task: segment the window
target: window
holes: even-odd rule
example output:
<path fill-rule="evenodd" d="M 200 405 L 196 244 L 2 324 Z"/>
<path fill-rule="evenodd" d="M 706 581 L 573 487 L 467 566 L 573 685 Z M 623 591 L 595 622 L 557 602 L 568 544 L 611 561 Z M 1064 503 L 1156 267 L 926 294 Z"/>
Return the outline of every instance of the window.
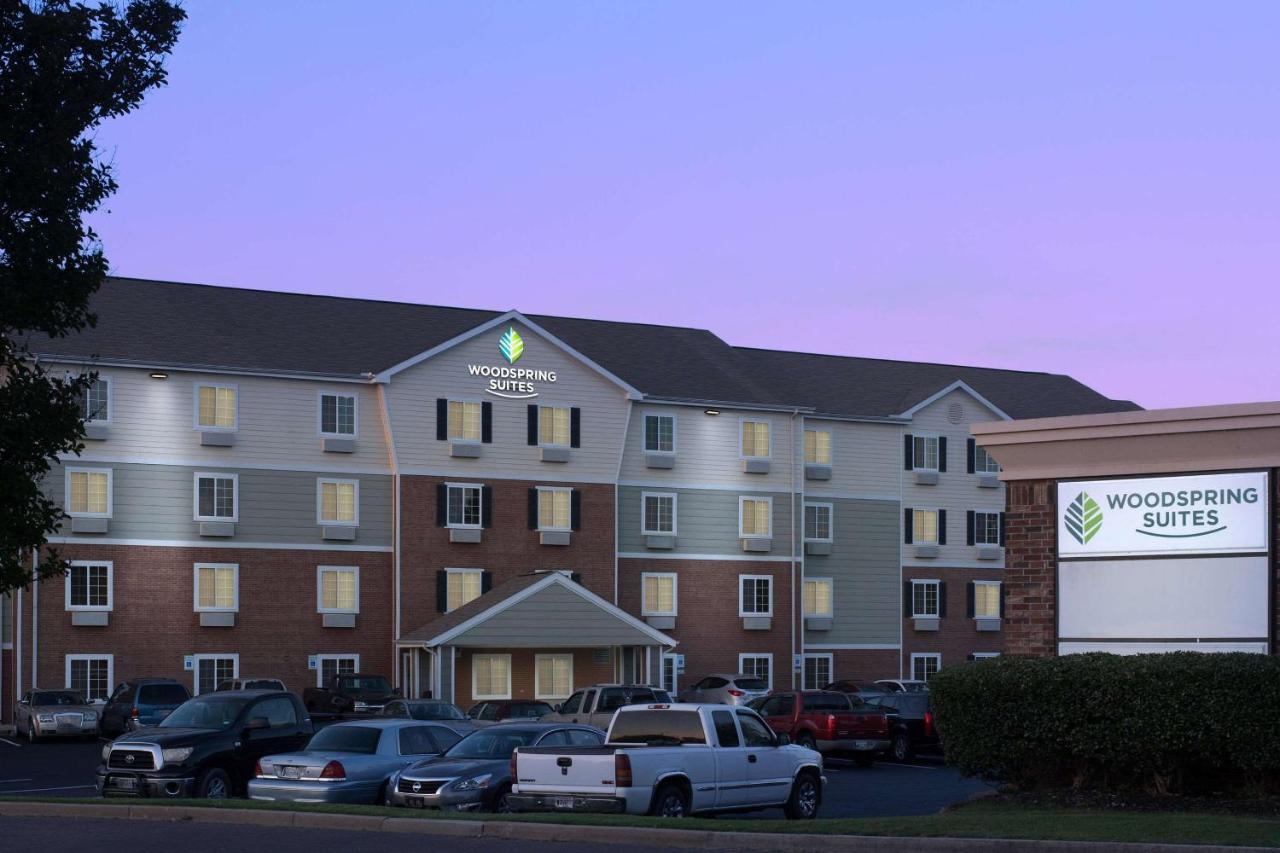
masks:
<path fill-rule="evenodd" d="M 328 686 L 334 676 L 339 675 L 354 674 L 359 672 L 359 655 L 347 655 L 337 654 L 325 655 L 317 655 L 317 686 L 322 687 Z"/>
<path fill-rule="evenodd" d="M 1000 512 L 974 512 L 974 528 L 973 539 L 975 545 L 993 545 L 997 546 L 1001 544 Z"/>
<path fill-rule="evenodd" d="M 569 654 L 537 654 L 535 658 L 535 699 L 550 700 L 557 700 L 565 698 L 572 692 L 573 682 L 573 656 Z"/>
<path fill-rule="evenodd" d="M 511 695 L 511 656 L 507 654 L 473 654 L 472 659 L 472 700 L 494 700 L 509 699 Z"/>
<path fill-rule="evenodd" d="M 478 402 L 468 402 L 449 400 L 448 404 L 447 417 L 447 438 L 453 441 L 480 442 L 482 438 L 482 405 Z"/>
<path fill-rule="evenodd" d="M 237 497 L 238 475 L 215 473 L 199 472 L 194 475 L 195 485 L 195 521 L 222 521 L 233 522 L 238 520 L 238 502 Z"/>
<path fill-rule="evenodd" d="M 331 525 L 358 526 L 359 520 L 359 481 L 353 480 L 317 479 L 317 523 Z"/>
<path fill-rule="evenodd" d="M 671 653 L 664 653 L 662 657 L 662 688 L 674 695 L 678 690 L 679 660 L 678 655 Z"/>
<path fill-rule="evenodd" d="M 828 617 L 833 616 L 833 580 L 829 578 L 805 578 L 803 589 L 803 616 Z"/>
<path fill-rule="evenodd" d="M 939 603 L 940 585 L 937 580 L 915 580 L 911 582 L 912 588 L 912 617 L 938 617 L 940 613 Z"/>
<path fill-rule="evenodd" d="M 771 592 L 772 588 L 772 577 L 765 576 L 740 575 L 740 617 L 763 616 L 772 616 Z"/>
<path fill-rule="evenodd" d="M 398 739 L 399 754 L 404 756 L 436 754 L 441 751 L 432 737 L 432 727 L 426 726 L 400 728 Z"/>
<path fill-rule="evenodd" d="M 912 542 L 916 544 L 939 544 L 939 511 L 930 509 L 913 509 L 912 514 Z"/>
<path fill-rule="evenodd" d="M 977 581 L 973 583 L 974 605 L 974 618 L 1000 618 L 1000 582 L 991 582 Z"/>
<path fill-rule="evenodd" d="M 913 466 L 915 470 L 939 471 L 939 438 L 935 436 L 914 435 L 913 440 Z"/>
<path fill-rule="evenodd" d="M 567 407 L 559 407 L 539 406 L 538 411 L 538 444 L 544 446 L 569 446 L 571 439 L 571 409 Z"/>
<path fill-rule="evenodd" d="M 738 670 L 742 674 L 763 680 L 768 686 L 769 691 L 773 689 L 772 674 L 772 654 L 750 653 L 739 653 L 738 658 Z"/>
<path fill-rule="evenodd" d="M 941 655 L 937 653 L 912 653 L 911 658 L 912 679 L 922 681 L 927 681 L 939 671 Z"/>
<path fill-rule="evenodd" d="M 202 429 L 236 430 L 238 425 L 237 387 L 231 385 L 196 384 L 196 427 Z"/>
<path fill-rule="evenodd" d="M 739 536 L 745 538 L 770 538 L 772 534 L 771 528 L 772 514 L 772 498 L 762 497 L 740 497 L 740 523 Z"/>
<path fill-rule="evenodd" d="M 482 593 L 483 569 L 446 569 L 446 607 L 448 612 L 463 606 L 479 597 Z"/>
<path fill-rule="evenodd" d="M 805 503 L 804 508 L 804 541 L 831 542 L 833 538 L 832 525 L 833 505 L 825 503 Z"/>
<path fill-rule="evenodd" d="M 642 616 L 675 616 L 677 612 L 677 575 L 673 573 L 642 573 Z"/>
<path fill-rule="evenodd" d="M 447 527 L 480 527 L 482 523 L 482 489 L 481 485 L 465 484 L 447 484 Z"/>
<path fill-rule="evenodd" d="M 234 612 L 238 610 L 238 565 L 234 564 L 194 564 L 194 608 L 196 612 L 209 611 Z"/>
<path fill-rule="evenodd" d="M 674 535 L 676 531 L 676 510 L 677 496 L 673 493 L 654 493 L 644 492 L 642 496 L 642 535 Z"/>
<path fill-rule="evenodd" d="M 803 679 L 802 688 L 806 690 L 818 690 L 831 683 L 832 663 L 833 656 L 829 654 L 804 654 L 803 659 Z"/>
<path fill-rule="evenodd" d="M 357 408 L 357 398 L 353 395 L 346 395 L 322 392 L 319 397 L 319 430 L 321 435 L 345 437 L 354 437 L 358 431 Z"/>
<path fill-rule="evenodd" d="M 113 563 L 107 562 L 72 561 L 66 576 L 65 609 L 69 611 L 110 611 L 113 607 Z"/>
<path fill-rule="evenodd" d="M 804 462 L 809 464 L 831 465 L 831 435 L 830 430 L 804 429 Z"/>
<path fill-rule="evenodd" d="M 645 416 L 645 452 L 671 453 L 675 452 L 675 417 L 671 415 L 660 415 L 650 414 Z"/>
<path fill-rule="evenodd" d="M 974 469 L 976 473 L 983 474 L 995 474 L 1000 472 L 1000 466 L 993 457 L 989 454 L 985 448 L 976 445 L 974 452 Z"/>
<path fill-rule="evenodd" d="M 571 529 L 571 501 L 572 489 L 564 488 L 558 488 L 538 487 L 538 530 L 558 530 L 563 531 Z"/>
<path fill-rule="evenodd" d="M 108 698 L 113 680 L 113 655 L 70 654 L 65 656 L 65 683 L 67 688 L 79 692 L 89 701 Z"/>
<path fill-rule="evenodd" d="M 317 571 L 317 613 L 359 613 L 359 567 L 333 566 L 318 566 Z"/>
<path fill-rule="evenodd" d="M 294 726 L 298 723 L 296 710 L 292 700 L 282 697 L 266 699 L 257 703 L 250 711 L 249 719 L 260 717 L 267 719 L 269 728 L 281 728 Z"/>
<path fill-rule="evenodd" d="M 762 720 L 750 711 L 738 710 L 736 714 L 742 733 L 744 745 L 749 748 L 773 746 L 776 742 L 776 736 Z"/>
<path fill-rule="evenodd" d="M 194 656 L 195 673 L 194 678 L 196 695 L 215 691 L 217 684 L 226 679 L 233 679 L 238 677 L 238 654 L 198 654 Z"/>
<path fill-rule="evenodd" d="M 727 710 L 717 710 L 712 712 L 712 719 L 716 734 L 718 745 L 723 748 L 736 748 L 740 746 L 740 741 L 737 728 L 735 724 L 732 712 Z"/>
<path fill-rule="evenodd" d="M 110 518 L 112 512 L 112 484 L 113 474 L 111 469 L 99 469 L 67 468 L 66 473 L 66 511 L 69 516 Z"/>
<path fill-rule="evenodd" d="M 770 425 L 768 421 L 744 420 L 740 421 L 741 435 L 741 455 L 745 458 L 767 458 L 771 456 Z"/>
<path fill-rule="evenodd" d="M 86 423 L 93 423 L 106 424 L 110 422 L 110 380 L 100 376 L 85 389 L 82 404 L 82 414 Z"/>
<path fill-rule="evenodd" d="M 566 700 L 562 704 L 559 713 L 566 715 L 571 715 L 579 713 L 582 707 L 582 701 L 584 697 L 584 693 L 580 691 L 573 694 Z"/>

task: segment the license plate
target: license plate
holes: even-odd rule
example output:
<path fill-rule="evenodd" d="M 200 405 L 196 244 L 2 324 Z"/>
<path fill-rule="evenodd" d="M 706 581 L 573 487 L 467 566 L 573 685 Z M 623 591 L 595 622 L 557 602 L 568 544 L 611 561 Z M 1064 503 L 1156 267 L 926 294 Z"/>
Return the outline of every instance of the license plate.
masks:
<path fill-rule="evenodd" d="M 117 776 L 108 778 L 108 786 L 116 789 L 134 791 L 137 787 L 137 780 L 131 777 L 123 777 Z"/>
<path fill-rule="evenodd" d="M 873 741 L 865 740 L 857 740 L 855 743 L 855 749 L 860 750 L 869 750 L 874 749 L 876 745 Z"/>
<path fill-rule="evenodd" d="M 574 801 L 572 797 L 554 797 L 554 807 L 558 809 L 572 809 L 574 806 Z"/>
<path fill-rule="evenodd" d="M 301 778 L 303 768 L 299 766 L 285 766 L 281 768 L 281 775 L 286 779 L 296 780 Z"/>

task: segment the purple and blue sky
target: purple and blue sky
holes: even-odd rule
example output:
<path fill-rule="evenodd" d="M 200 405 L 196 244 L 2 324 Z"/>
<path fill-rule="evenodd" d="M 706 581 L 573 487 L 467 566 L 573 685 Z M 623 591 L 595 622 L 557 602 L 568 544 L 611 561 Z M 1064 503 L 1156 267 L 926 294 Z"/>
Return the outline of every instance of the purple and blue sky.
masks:
<path fill-rule="evenodd" d="M 1275 62 L 1280 3 L 883 3 L 601 2 L 247 2 L 188 0 L 189 21 L 170 66 L 169 86 L 97 136 L 117 167 L 121 190 L 95 219 L 116 274 L 228 285 L 705 327 L 733 344 L 1069 373 L 1107 394 L 1153 407 L 1280 399 L 1280 107 Z"/>

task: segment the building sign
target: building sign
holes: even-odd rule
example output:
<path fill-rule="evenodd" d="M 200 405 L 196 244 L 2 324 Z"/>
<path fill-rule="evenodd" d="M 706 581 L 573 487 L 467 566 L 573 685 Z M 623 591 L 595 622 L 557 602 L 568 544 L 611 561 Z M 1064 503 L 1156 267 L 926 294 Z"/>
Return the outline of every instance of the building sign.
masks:
<path fill-rule="evenodd" d="M 492 395 L 509 399 L 528 399 L 538 396 L 538 383 L 555 383 L 557 378 L 556 371 L 518 367 L 514 366 L 524 353 L 525 347 L 522 336 L 510 325 L 499 339 L 498 350 L 506 361 L 506 365 L 467 364 L 469 375 L 489 379 L 485 391 Z"/>
<path fill-rule="evenodd" d="M 1127 556 L 1256 553 L 1268 551 L 1268 483 L 1266 472 L 1240 473 L 1066 482 L 1058 483 L 1058 554 L 1063 558 Z"/>

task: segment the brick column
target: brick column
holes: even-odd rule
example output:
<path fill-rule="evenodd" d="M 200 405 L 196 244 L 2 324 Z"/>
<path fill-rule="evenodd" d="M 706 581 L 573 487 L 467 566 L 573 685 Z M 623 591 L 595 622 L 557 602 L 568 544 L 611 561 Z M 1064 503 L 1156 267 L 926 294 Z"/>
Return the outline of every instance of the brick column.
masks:
<path fill-rule="evenodd" d="M 1054 500 L 1054 480 L 1029 480 L 1007 482 L 1006 542 L 1004 578 L 1005 592 L 1003 630 L 1003 653 L 1009 655 L 1048 656 L 1056 654 L 1055 622 L 1057 601 L 1056 588 L 1056 522 Z"/>

